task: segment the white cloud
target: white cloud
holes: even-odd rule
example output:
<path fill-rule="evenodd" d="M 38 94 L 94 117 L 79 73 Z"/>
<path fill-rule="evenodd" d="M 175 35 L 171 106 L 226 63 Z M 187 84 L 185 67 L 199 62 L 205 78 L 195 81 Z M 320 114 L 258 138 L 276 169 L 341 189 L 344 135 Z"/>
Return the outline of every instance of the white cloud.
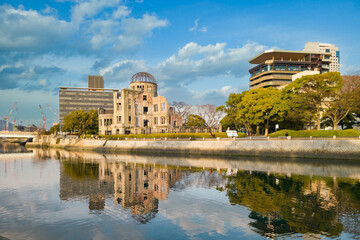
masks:
<path fill-rule="evenodd" d="M 97 14 L 107 7 L 113 7 L 119 4 L 121 2 L 118 0 L 108 0 L 104 1 L 100 0 L 92 0 L 88 1 L 82 2 L 76 5 L 72 8 L 72 20 L 75 24 L 79 24 L 83 22 L 84 19 L 95 16 Z"/>
<path fill-rule="evenodd" d="M 46 4 L 46 8 L 41 11 L 43 14 L 56 15 L 57 15 L 57 9 L 51 7 L 47 5 Z"/>
<path fill-rule="evenodd" d="M 199 29 L 199 25 L 198 23 L 200 19 L 199 18 L 194 21 L 194 26 L 190 28 L 189 27 L 189 31 L 193 31 L 191 32 L 196 31 L 206 33 L 207 31 L 207 27 L 200 27 Z"/>
<path fill-rule="evenodd" d="M 226 43 L 217 43 L 214 45 L 208 44 L 210 45 L 205 46 L 201 46 L 196 43 L 192 42 L 186 44 L 183 48 L 179 50 L 178 55 L 179 57 L 184 58 L 188 58 L 192 56 L 201 54 L 212 55 L 219 53 L 223 53 L 225 46 L 226 48 Z"/>
<path fill-rule="evenodd" d="M 118 19 L 118 18 L 127 17 L 132 11 L 126 6 L 119 6 L 113 13 L 113 18 Z"/>
<path fill-rule="evenodd" d="M 193 81 L 201 77 L 211 77 L 223 75 L 232 75 L 238 77 L 248 74 L 247 69 L 248 71 L 249 65 L 248 61 L 252 55 L 253 56 L 260 52 L 265 50 L 266 47 L 254 42 L 250 42 L 239 48 L 231 48 L 225 49 L 226 43 L 218 43 L 214 45 L 200 46 L 197 43 L 189 43 L 179 50 L 177 55 L 173 55 L 157 65 L 155 68 L 157 73 L 159 73 L 161 78 L 167 81 L 177 81 L 181 80 L 186 81 Z M 192 59 L 195 57 L 199 57 L 196 59 Z M 205 56 L 198 56 L 202 54 Z"/>
<path fill-rule="evenodd" d="M 169 25 L 169 20 L 162 20 L 158 18 L 158 17 L 154 15 L 145 14 L 140 18 L 126 18 L 121 21 L 121 27 L 122 33 L 117 38 L 118 42 L 114 44 L 114 49 L 118 51 L 125 51 L 133 48 L 136 46 L 141 45 L 144 37 L 151 36 L 153 30 L 157 28 L 165 27 Z"/>
<path fill-rule="evenodd" d="M 71 24 L 65 21 L 59 20 L 52 16 L 45 16 L 34 10 L 27 11 L 20 8 L 16 9 L 8 5 L 2 5 L 0 8 L 0 51 L 10 51 L 14 50 L 19 51 L 35 51 L 39 52 L 48 51 L 57 47 L 70 36 L 73 31 Z"/>
<path fill-rule="evenodd" d="M 144 71 L 148 71 L 149 70 L 144 60 L 125 60 L 116 63 L 109 67 L 101 69 L 99 74 L 103 75 L 107 82 L 117 83 L 117 86 L 113 86 L 119 88 L 119 84 L 122 83 L 129 85 L 132 75 L 138 72 Z"/>
<path fill-rule="evenodd" d="M 249 84 L 240 82 L 248 79 L 249 59 L 260 52 L 265 50 L 266 47 L 254 42 L 249 42 L 238 48 L 226 48 L 226 43 L 219 43 L 202 46 L 194 42 L 190 42 L 173 55 L 153 66 L 149 66 L 144 60 L 128 60 L 120 61 L 108 67 L 102 69 L 100 72 L 106 80 L 114 83 L 120 81 L 128 85 L 131 77 L 135 73 L 141 71 L 147 71 L 155 76 L 158 82 L 160 95 L 168 96 L 170 101 L 186 99 L 190 103 L 197 104 L 212 103 L 218 105 L 223 103 L 231 92 L 239 92 L 242 87 Z M 212 87 L 215 81 L 218 88 Z M 201 83 L 199 88 L 196 83 Z"/>

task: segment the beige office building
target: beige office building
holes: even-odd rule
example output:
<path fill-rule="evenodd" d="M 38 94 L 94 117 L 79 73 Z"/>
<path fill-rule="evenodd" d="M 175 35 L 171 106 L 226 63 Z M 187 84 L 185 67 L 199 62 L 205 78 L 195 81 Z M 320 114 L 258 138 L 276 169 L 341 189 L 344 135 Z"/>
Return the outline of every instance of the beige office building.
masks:
<path fill-rule="evenodd" d="M 323 60 L 324 62 L 323 67 L 324 69 L 328 69 L 329 72 L 340 72 L 340 53 L 339 49 L 335 45 L 327 43 L 311 42 L 307 42 L 304 47 L 303 51 L 313 51 L 325 53 L 329 54 L 330 52 L 331 56 L 326 56 Z"/>
<path fill-rule="evenodd" d="M 328 62 L 327 58 L 330 58 L 331 54 L 326 52 L 304 51 L 269 50 L 267 50 L 260 54 L 249 60 L 250 64 L 257 64 L 249 70 L 250 76 L 249 83 L 250 89 L 273 87 L 280 88 L 292 82 L 292 76 L 303 71 L 316 71 L 320 73 L 328 72 L 327 62 Z"/>

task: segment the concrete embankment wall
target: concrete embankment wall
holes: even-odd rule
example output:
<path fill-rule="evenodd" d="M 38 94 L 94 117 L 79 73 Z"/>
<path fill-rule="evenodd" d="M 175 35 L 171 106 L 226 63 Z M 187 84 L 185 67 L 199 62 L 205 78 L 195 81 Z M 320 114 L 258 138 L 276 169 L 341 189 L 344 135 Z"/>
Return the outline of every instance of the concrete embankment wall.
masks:
<path fill-rule="evenodd" d="M 27 146 L 44 146 L 55 147 L 78 150 L 84 149 L 100 151 L 123 152 L 142 152 L 165 153 L 205 154 L 234 155 L 280 156 L 293 157 L 339 158 L 360 159 L 360 139 L 331 139 L 295 140 L 280 139 L 270 140 L 265 139 L 259 140 L 238 139 L 237 141 L 231 139 L 191 140 L 132 140 L 107 140 L 85 139 L 57 139 L 48 137 L 40 139 L 37 143 L 28 143 Z"/>

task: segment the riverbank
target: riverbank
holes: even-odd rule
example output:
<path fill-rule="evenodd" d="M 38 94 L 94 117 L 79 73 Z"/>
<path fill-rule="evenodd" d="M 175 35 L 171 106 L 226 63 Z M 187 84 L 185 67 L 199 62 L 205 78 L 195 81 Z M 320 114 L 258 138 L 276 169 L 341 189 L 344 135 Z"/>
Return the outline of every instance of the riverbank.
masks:
<path fill-rule="evenodd" d="M 341 159 L 356 159 L 360 160 L 360 139 L 255 139 L 202 139 L 192 140 L 170 139 L 138 139 L 116 140 L 92 139 L 63 139 L 47 136 L 39 139 L 37 142 L 27 143 L 26 147 L 46 147 L 63 148 L 69 150 L 88 150 L 106 152 L 133 152 L 137 153 L 141 152 L 148 153 L 166 154 L 173 153 L 171 154 L 222 155 L 247 156 L 292 157 L 322 158 Z"/>

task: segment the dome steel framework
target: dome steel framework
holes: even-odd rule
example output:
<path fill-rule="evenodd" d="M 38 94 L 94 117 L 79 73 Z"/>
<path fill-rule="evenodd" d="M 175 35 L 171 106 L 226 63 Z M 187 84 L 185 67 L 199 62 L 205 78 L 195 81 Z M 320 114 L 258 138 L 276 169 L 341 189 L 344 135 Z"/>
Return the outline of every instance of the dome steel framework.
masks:
<path fill-rule="evenodd" d="M 139 72 L 135 74 L 134 74 L 131 79 L 131 83 L 136 82 L 144 82 L 157 84 L 156 79 L 150 74 L 146 72 Z"/>

